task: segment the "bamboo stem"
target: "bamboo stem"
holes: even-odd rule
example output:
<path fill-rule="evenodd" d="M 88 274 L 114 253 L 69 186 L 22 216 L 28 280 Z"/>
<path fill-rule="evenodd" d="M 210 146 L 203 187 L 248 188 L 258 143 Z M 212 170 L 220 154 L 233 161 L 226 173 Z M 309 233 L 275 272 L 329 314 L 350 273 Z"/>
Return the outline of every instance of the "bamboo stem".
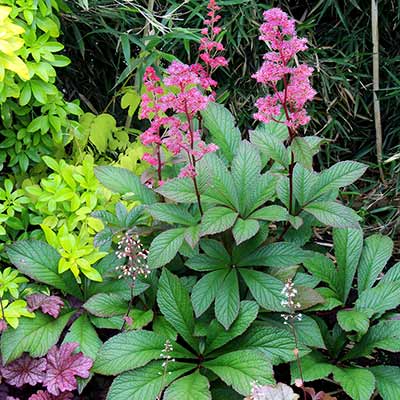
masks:
<path fill-rule="evenodd" d="M 378 13 L 378 7 L 377 0 L 371 0 L 371 23 L 372 31 L 373 53 L 372 57 L 373 65 L 373 94 L 374 114 L 376 138 L 376 147 L 377 159 L 381 182 L 382 181 L 384 184 L 385 180 L 382 164 L 383 156 L 382 142 L 383 144 L 382 135 L 382 128 L 381 119 L 380 102 L 378 98 L 377 93 L 379 90 L 379 46 Z"/>

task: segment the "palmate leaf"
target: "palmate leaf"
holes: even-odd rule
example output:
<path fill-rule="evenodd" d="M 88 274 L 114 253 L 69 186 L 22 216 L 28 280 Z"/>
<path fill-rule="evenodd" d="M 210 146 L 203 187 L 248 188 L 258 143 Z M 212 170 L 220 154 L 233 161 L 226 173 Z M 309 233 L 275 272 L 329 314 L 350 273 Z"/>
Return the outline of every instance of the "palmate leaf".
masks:
<path fill-rule="evenodd" d="M 347 186 L 354 182 L 362 176 L 366 170 L 367 166 L 361 163 L 353 161 L 343 161 L 337 163 L 331 167 L 325 170 L 319 175 L 318 180 L 313 188 L 313 192 L 315 192 L 315 197 L 319 195 L 327 192 L 333 189 L 338 189 L 342 187 Z"/>
<path fill-rule="evenodd" d="M 199 221 L 189 212 L 185 206 L 179 204 L 161 203 L 157 203 L 152 205 L 147 208 L 150 214 L 155 218 L 160 221 L 166 222 L 172 224 L 181 224 L 187 226 L 195 225 Z"/>
<path fill-rule="evenodd" d="M 342 387 L 345 392 L 354 400 L 368 400 L 370 399 L 375 387 L 375 380 L 374 376 L 371 372 L 364 368 L 340 368 L 334 367 L 334 378 Z"/>
<path fill-rule="evenodd" d="M 370 328 L 367 333 L 346 355 L 343 359 L 353 359 L 359 357 L 370 355 L 374 349 L 382 349 L 387 351 L 396 352 L 400 351 L 400 321 L 396 320 L 385 320 Z"/>
<path fill-rule="evenodd" d="M 288 218 L 288 211 L 283 207 L 276 205 L 271 205 L 259 209 L 251 214 L 250 216 L 253 220 L 254 219 L 269 221 L 286 221 Z"/>
<path fill-rule="evenodd" d="M 157 303 L 162 313 L 167 320 L 178 332 L 186 342 L 196 349 L 198 345 L 196 339 L 193 335 L 195 323 L 191 304 L 188 291 L 184 287 L 180 279 L 164 268 L 159 281 L 159 288 L 157 294 Z"/>
<path fill-rule="evenodd" d="M 239 350 L 255 350 L 262 351 L 267 357 L 270 363 L 274 365 L 295 360 L 296 358 L 293 351 L 296 346 L 293 333 L 287 330 L 271 326 L 261 326 L 253 325 L 241 336 L 230 342 L 225 346 L 223 348 L 224 352 Z M 311 351 L 304 345 L 301 342 L 297 347 L 299 351 L 300 358 Z"/>
<path fill-rule="evenodd" d="M 210 306 L 214 300 L 223 283 L 225 278 L 229 272 L 228 268 L 211 272 L 202 277 L 195 285 L 192 290 L 191 295 L 191 299 L 195 313 L 196 317 L 201 316 Z"/>
<path fill-rule="evenodd" d="M 239 200 L 237 191 L 231 174 L 221 159 L 217 155 L 210 153 L 203 158 L 203 162 L 206 164 L 205 168 L 208 172 L 211 183 L 202 197 L 203 202 L 204 201 L 227 206 L 237 210 L 239 209 Z"/>
<path fill-rule="evenodd" d="M 185 237 L 185 228 L 177 228 L 165 231 L 155 237 L 151 244 L 149 251 L 148 260 L 148 264 L 150 268 L 157 268 L 162 266 L 166 264 L 172 260 L 176 255 L 178 251 L 182 245 Z"/>
<path fill-rule="evenodd" d="M 188 267 L 197 271 L 211 271 L 215 270 L 224 269 L 230 266 L 231 264 L 230 256 L 222 244 L 216 240 L 204 238 L 200 240 L 200 247 L 206 253 L 192 256 L 186 263 Z"/>
<path fill-rule="evenodd" d="M 235 269 L 231 269 L 231 270 L 225 278 L 221 286 L 216 294 L 215 303 L 215 314 L 218 321 L 227 329 L 229 328 L 238 315 L 239 311 L 240 304 L 240 300 L 239 285 L 237 273 Z"/>
<path fill-rule="evenodd" d="M 369 320 L 368 315 L 361 311 L 355 310 L 340 310 L 337 314 L 337 318 L 338 322 L 342 329 L 347 332 L 354 331 L 364 334 L 368 331 L 369 325 Z"/>
<path fill-rule="evenodd" d="M 61 275 L 58 271 L 58 264 L 60 257 L 59 253 L 51 246 L 45 242 L 33 240 L 21 240 L 7 247 L 7 254 L 10 260 L 17 268 L 20 272 L 35 280 L 54 287 L 70 294 L 82 300 L 82 294 L 71 272 L 67 271 Z"/>
<path fill-rule="evenodd" d="M 333 237 L 336 260 L 337 260 L 337 284 L 336 291 L 340 299 L 345 303 L 351 288 L 360 257 L 363 245 L 363 233 L 361 229 L 352 229 L 347 228 L 343 229 L 333 229 Z"/>
<path fill-rule="evenodd" d="M 242 215 L 247 218 L 252 212 L 261 206 L 267 201 L 272 200 L 275 196 L 277 177 L 270 173 L 266 172 L 254 180 L 252 192 L 247 195 L 249 196 L 248 203 L 249 206 L 246 210 L 245 214 Z"/>
<path fill-rule="evenodd" d="M 102 344 L 102 342 L 97 333 L 86 314 L 82 314 L 77 320 L 76 319 L 69 329 L 64 339 L 63 343 L 74 342 L 79 344 L 77 350 L 82 352 L 86 356 L 94 360 L 95 360 L 98 351 Z"/>
<path fill-rule="evenodd" d="M 281 303 L 284 299 L 282 294 L 283 284 L 280 280 L 262 272 L 240 268 L 239 270 L 240 274 L 244 280 L 254 298 L 260 306 L 268 310 L 275 311 L 284 311 L 285 309 Z"/>
<path fill-rule="evenodd" d="M 201 375 L 199 371 L 197 371 L 189 375 L 179 379 L 173 382 L 167 389 L 163 397 L 164 400 L 174 400 L 178 399 L 193 400 L 211 400 L 211 393 L 209 389 L 210 384 L 208 380 L 205 376 Z"/>
<path fill-rule="evenodd" d="M 387 262 L 391 257 L 393 249 L 393 241 L 387 236 L 376 234 L 367 238 L 364 243 L 364 247 L 362 252 L 358 270 L 358 290 L 360 294 L 365 290 L 372 287 L 380 273 L 381 273 Z"/>
<path fill-rule="evenodd" d="M 162 351 L 165 345 L 165 337 L 159 335 L 150 331 L 140 330 L 121 333 L 112 337 L 107 341 L 103 345 L 98 352 L 93 368 L 94 372 L 104 375 L 116 375 L 122 372 L 138 368 L 143 366 L 153 360 L 159 359 Z M 181 346 L 176 343 L 172 342 L 173 351 L 170 353 L 171 357 L 182 358 L 190 358 L 194 356 Z"/>
<path fill-rule="evenodd" d="M 302 377 L 305 382 L 315 381 L 326 377 L 332 373 L 334 366 L 320 353 L 315 351 L 302 357 L 301 360 Z M 291 381 L 293 385 L 296 379 L 300 378 L 300 375 L 297 362 L 293 362 L 290 364 L 291 374 Z"/>
<path fill-rule="evenodd" d="M 307 315 L 303 315 L 301 320 L 295 320 L 294 323 L 299 342 L 304 345 L 314 348 L 320 348 L 324 349 L 326 348 L 322 334 L 319 326 L 317 322 L 311 317 Z M 292 333 L 291 328 L 286 325 L 282 325 L 285 329 Z"/>
<path fill-rule="evenodd" d="M 168 374 L 163 375 L 162 361 L 154 361 L 139 369 L 127 372 L 120 375 L 113 381 L 107 396 L 107 400 L 134 400 L 155 399 L 160 392 L 168 385 L 176 379 L 193 369 L 195 365 L 179 362 L 172 362 L 168 364 Z"/>
<path fill-rule="evenodd" d="M 294 154 L 294 160 L 298 163 L 308 169 L 312 169 L 312 164 L 313 152 L 311 147 L 303 137 L 298 136 L 292 141 L 291 148 Z"/>
<path fill-rule="evenodd" d="M 164 197 L 177 202 L 182 203 L 195 203 L 197 200 L 194 184 L 191 178 L 176 178 L 170 180 L 166 182 L 160 187 L 156 191 Z"/>
<path fill-rule="evenodd" d="M 285 128 L 286 132 L 282 131 L 282 133 L 274 134 L 266 133 L 262 126 L 258 126 L 255 130 L 250 133 L 250 141 L 259 148 L 262 153 L 266 156 L 267 160 L 272 159 L 277 162 L 281 164 L 282 166 L 287 167 L 289 163 L 289 155 L 288 151 L 282 142 L 286 139 L 283 137 L 288 135 L 286 126 Z"/>
<path fill-rule="evenodd" d="M 274 383 L 273 372 L 272 367 L 265 355 L 259 351 L 249 350 L 243 350 L 225 354 L 214 359 L 203 363 L 204 367 L 209 369 L 221 378 L 226 384 L 231 386 L 238 392 L 243 395 L 247 395 L 250 394 L 253 383 L 256 382 L 261 385 Z"/>
<path fill-rule="evenodd" d="M 210 133 L 214 143 L 218 145 L 220 151 L 228 161 L 232 161 L 235 154 L 240 143 L 241 138 L 241 134 L 239 130 L 235 125 L 234 119 L 231 113 L 222 105 L 214 102 L 210 102 L 205 110 L 201 112 L 203 119 L 204 125 Z"/>
<path fill-rule="evenodd" d="M 262 168 L 261 161 L 258 151 L 253 145 L 246 141 L 242 141 L 232 162 L 231 171 L 234 183 L 235 184 L 239 199 L 239 210 L 242 216 L 246 216 L 253 206 L 254 201 L 253 201 L 252 197 L 257 187 L 256 185 Z"/>
<path fill-rule="evenodd" d="M 326 225 L 338 228 L 356 228 L 359 226 L 359 222 L 360 218 L 355 211 L 348 207 L 343 206 L 343 205 L 333 201 L 319 201 L 317 202 L 313 202 L 304 207 L 304 210 L 311 214 L 321 222 Z"/>
<path fill-rule="evenodd" d="M 242 259 L 238 260 L 238 266 L 258 266 L 281 267 L 287 267 L 304 262 L 304 261 L 313 256 L 313 252 L 301 249 L 301 248 L 293 243 L 287 242 L 276 242 L 263 247 L 255 251 L 248 255 L 245 255 Z"/>
<path fill-rule="evenodd" d="M 244 220 L 240 218 L 238 218 L 234 226 L 232 231 L 235 241 L 237 245 L 251 238 L 256 235 L 260 227 L 258 222 L 254 219 L 248 219 Z"/>
<path fill-rule="evenodd" d="M 124 298 L 117 294 L 111 293 L 100 293 L 96 294 L 90 298 L 84 303 L 83 307 L 92 314 L 99 317 L 111 317 L 117 315 L 123 315 L 128 309 L 128 300 Z"/>
<path fill-rule="evenodd" d="M 293 193 L 300 206 L 304 206 L 312 197 L 314 193 L 312 190 L 318 178 L 317 174 L 311 170 L 307 169 L 300 164 L 296 164 L 293 171 Z"/>
<path fill-rule="evenodd" d="M 374 375 L 376 380 L 376 385 L 379 393 L 382 397 L 383 400 L 398 400 L 400 397 L 400 367 L 394 366 L 389 366 L 384 365 L 380 366 L 376 366 L 369 369 Z"/>
<path fill-rule="evenodd" d="M 383 282 L 379 284 L 375 287 L 368 289 L 361 293 L 355 304 L 355 309 L 364 311 L 371 316 L 375 314 L 379 314 L 383 313 L 388 310 L 396 308 L 400 303 L 400 281 L 394 282 Z"/>
<path fill-rule="evenodd" d="M 308 271 L 310 271 L 313 275 L 315 277 L 321 280 L 326 283 L 336 292 L 337 286 L 337 271 L 335 266 L 333 262 L 328 258 L 320 253 L 316 253 L 313 257 L 305 261 L 304 260 L 304 265 Z"/>
<path fill-rule="evenodd" d="M 244 333 L 251 324 L 256 319 L 259 308 L 255 302 L 251 301 L 242 301 L 240 304 L 240 309 L 237 318 L 230 327 L 228 331 L 219 323 L 215 320 L 212 321 L 207 331 L 206 348 L 206 353 L 209 353 L 218 348 L 224 345 L 243 333 Z"/>
<path fill-rule="evenodd" d="M 225 231 L 231 227 L 232 227 L 236 220 L 238 215 L 239 214 L 226 207 L 215 207 L 206 211 L 203 216 L 201 226 L 201 235 L 213 234 Z"/>
<path fill-rule="evenodd" d="M 400 281 L 400 262 L 398 262 L 389 269 L 385 274 L 381 280 L 380 283 L 385 283 L 389 282 Z"/>
<path fill-rule="evenodd" d="M 127 169 L 111 166 L 97 166 L 95 169 L 95 174 L 98 180 L 107 188 L 114 192 L 122 194 L 133 193 L 135 199 L 139 200 L 143 204 L 151 204 L 157 202 L 157 196 L 151 190 L 141 183 L 139 177 Z"/>
<path fill-rule="evenodd" d="M 56 319 L 48 315 L 36 311 L 35 318 L 20 318 L 18 329 L 8 329 L 2 333 L 0 341 L 0 346 L 3 364 L 10 362 L 21 356 L 23 352 L 27 352 L 33 357 L 43 357 L 51 347 L 56 344 L 63 330 L 73 313 L 71 312 L 61 315 Z"/>

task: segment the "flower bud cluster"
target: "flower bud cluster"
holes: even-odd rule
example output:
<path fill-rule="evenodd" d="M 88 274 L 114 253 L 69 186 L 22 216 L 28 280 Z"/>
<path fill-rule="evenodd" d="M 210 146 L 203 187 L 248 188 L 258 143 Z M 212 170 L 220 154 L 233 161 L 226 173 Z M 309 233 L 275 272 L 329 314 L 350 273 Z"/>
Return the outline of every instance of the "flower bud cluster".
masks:
<path fill-rule="evenodd" d="M 147 262 L 148 251 L 142 247 L 139 236 L 126 233 L 122 238 L 118 244 L 118 248 L 116 254 L 119 259 L 126 258 L 126 263 L 121 266 L 117 266 L 116 269 L 120 272 L 119 279 L 130 277 L 134 282 L 138 276 L 142 276 L 146 278 L 150 272 Z"/>
<path fill-rule="evenodd" d="M 288 324 L 289 320 L 295 320 L 302 321 L 302 314 L 296 312 L 301 308 L 301 304 L 295 300 L 298 293 L 297 289 L 296 289 L 292 280 L 288 278 L 288 280 L 284 286 L 281 293 L 286 297 L 281 301 L 281 305 L 289 309 L 289 314 L 281 314 L 281 316 L 284 320 L 284 324 Z"/>

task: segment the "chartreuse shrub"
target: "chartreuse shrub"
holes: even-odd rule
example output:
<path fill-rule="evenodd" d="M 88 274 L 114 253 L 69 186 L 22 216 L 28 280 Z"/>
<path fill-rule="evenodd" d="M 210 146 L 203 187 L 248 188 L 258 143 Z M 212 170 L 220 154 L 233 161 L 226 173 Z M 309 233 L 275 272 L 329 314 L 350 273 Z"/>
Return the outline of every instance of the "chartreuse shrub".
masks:
<path fill-rule="evenodd" d="M 57 1 L 48 2 L 41 0 L 36 2 L 27 0 L 11 1 L 3 1 L 2 12 L 5 18 L 1 24 L 4 38 L 1 52 L 3 71 L 0 77 L 0 100 L 2 123 L 0 133 L 2 137 L 0 159 L 3 168 L 11 168 L 14 174 L 25 173 L 29 167 L 41 162 L 41 155 L 57 152 L 62 156 L 64 147 L 73 138 L 74 130 L 78 128 L 78 123 L 69 118 L 81 114 L 80 106 L 65 101 L 63 95 L 55 85 L 56 73 L 55 67 L 64 67 L 71 61 L 66 57 L 57 53 L 63 49 L 63 45 L 56 40 L 60 36 L 59 22 L 52 9 L 59 10 Z"/>
<path fill-rule="evenodd" d="M 32 205 L 29 197 L 22 187 L 24 179 L 45 171 L 47 165 L 41 160 L 45 154 L 60 157 L 65 155 L 65 147 L 74 137 L 78 131 L 78 121 L 74 120 L 82 113 L 78 104 L 65 101 L 62 92 L 55 86 L 56 76 L 56 68 L 68 65 L 69 59 L 63 55 L 58 54 L 64 46 L 56 40 L 60 34 L 58 20 L 53 11 L 59 11 L 59 4 L 55 1 L 6 1 L 2 2 L 0 20 L 1 41 L 0 46 L 0 111 L 1 115 L 0 136 L 0 167 L 4 175 L 0 182 L 0 196 L 2 204 L 0 208 L 0 247 L 3 251 L 4 243 L 9 243 L 17 239 L 25 239 L 35 234 L 30 225 L 37 223 L 38 217 L 36 213 L 31 213 Z M 2 251 L 1 258 L 5 256 Z"/>
<path fill-rule="evenodd" d="M 8 247 L 7 255 L 20 273 L 58 293 L 57 299 L 47 291 L 27 295 L 29 310 L 35 311 L 35 318 L 20 317 L 18 328 L 4 330 L 0 342 L 4 376 L 9 384 L 40 384 L 52 395 L 70 395 L 73 389 L 83 390 L 93 374 L 115 376 L 107 395 L 108 400 L 179 399 L 266 399 L 280 391 L 284 399 L 336 399 L 325 389 L 324 380 L 337 385 L 338 397 L 344 392 L 354 400 L 368 400 L 378 392 L 384 400 L 398 400 L 400 391 L 400 367 L 365 362 L 374 351 L 398 351 L 399 336 L 397 307 L 400 303 L 399 264 L 388 268 L 393 246 L 391 239 L 376 234 L 363 239 L 359 214 L 337 200 L 343 188 L 353 184 L 366 171 L 366 165 L 345 160 L 317 173 L 312 161 L 324 141 L 314 135 L 302 136 L 299 129 L 309 121 L 304 105 L 316 95 L 310 84 L 311 67 L 292 62 L 307 45 L 296 34 L 294 22 L 278 9 L 267 10 L 260 36 L 271 48 L 255 78 L 271 91 L 257 102 L 259 124 L 244 140 L 229 110 L 214 102 L 216 82 L 211 75 L 217 67 L 227 67 L 219 40 L 223 33 L 217 24 L 219 7 L 211 0 L 200 46 L 201 64 L 185 65 L 175 60 L 162 76 L 150 67 L 145 74 L 140 117 L 149 120 L 149 127 L 141 136 L 148 168 L 141 178 L 128 169 L 105 165 L 94 167 L 96 177 L 107 188 L 125 199 L 109 207 L 104 202 L 90 203 L 100 195 L 91 173 L 47 157 L 45 161 L 55 174 L 25 189 L 40 212 L 48 215 L 41 223 L 49 243 L 37 240 L 21 240 Z M 290 365 L 293 388 L 275 382 L 286 379 L 274 366 Z M 324 247 L 314 240 L 314 231 L 325 232 L 328 241 L 333 227 L 333 247 Z M 95 236 L 90 248 L 77 232 L 90 230 Z M 22 375 L 22 366 L 40 376 L 34 383 Z M 51 371 L 66 374 L 70 383 L 50 378 Z M 50 372 L 39 369 L 46 361 Z M 6 377 L 16 371 L 17 381 Z M 64 365 L 62 373 L 54 365 Z M 87 206 L 88 212 L 77 212 Z"/>

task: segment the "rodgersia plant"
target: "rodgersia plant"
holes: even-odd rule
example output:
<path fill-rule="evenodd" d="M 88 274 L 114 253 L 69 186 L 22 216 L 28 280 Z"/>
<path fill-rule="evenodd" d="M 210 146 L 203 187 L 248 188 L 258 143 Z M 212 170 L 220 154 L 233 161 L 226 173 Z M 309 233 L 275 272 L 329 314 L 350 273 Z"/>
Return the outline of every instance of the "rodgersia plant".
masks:
<path fill-rule="evenodd" d="M 257 101 L 255 116 L 259 123 L 249 133 L 249 140 L 243 140 L 230 112 L 215 101 L 217 84 L 211 75 L 217 67 L 228 67 L 220 41 L 223 37 L 217 3 L 210 1 L 200 46 L 200 63 L 188 65 L 175 61 L 165 69 L 149 67 L 144 78 L 141 118 L 149 120 L 148 129 L 141 134 L 142 143 L 149 148 L 144 158 L 152 167 L 140 178 L 129 170 L 113 166 L 97 166 L 94 172 L 103 185 L 134 203 L 131 208 L 117 203 L 114 211 L 96 210 L 92 216 L 102 220 L 104 227 L 94 238 L 101 250 L 112 252 L 92 265 L 102 278 L 102 282 L 84 281 L 85 285 L 78 286 L 71 273 L 57 274 L 58 254 L 43 242 L 20 242 L 8 248 L 10 259 L 22 273 L 58 289 L 65 298 L 57 319 L 37 311 L 32 323 L 25 317 L 13 335 L 6 331 L 1 340 L 3 363 L 11 362 L 26 352 L 33 357 L 41 357 L 58 341 L 70 318 L 76 316 L 65 338 L 66 343 L 79 341 L 81 351 L 94 361 L 91 373 L 116 376 L 108 392 L 108 400 L 179 399 L 254 399 L 286 391 L 294 399 L 334 399 L 338 394 L 327 393 L 335 383 L 354 400 L 370 399 L 375 390 L 385 399 L 394 400 L 387 382 L 400 392 L 398 367 L 377 366 L 362 369 L 363 359 L 375 350 L 396 351 L 398 340 L 398 317 L 394 310 L 400 303 L 400 281 L 397 264 L 379 280 L 392 251 L 391 239 L 374 235 L 363 241 L 359 214 L 337 200 L 342 188 L 353 184 L 367 170 L 365 165 L 351 161 L 342 161 L 319 173 L 314 170 L 314 158 L 323 142 L 321 137 L 303 134 L 308 120 L 306 105 L 316 95 L 310 84 L 312 68 L 300 63 L 301 51 L 306 50 L 306 40 L 297 37 L 294 21 L 279 9 L 266 10 L 260 38 L 271 48 L 255 78 L 268 88 L 267 96 Z M 285 379 L 274 366 L 291 362 L 292 388 L 275 382 Z M 53 334 L 39 349 L 40 339 L 29 341 L 20 339 L 39 329 Z M 314 238 L 314 232 L 330 241 L 333 227 L 333 248 L 322 246 Z M 168 363 L 164 354 L 168 343 Z"/>

